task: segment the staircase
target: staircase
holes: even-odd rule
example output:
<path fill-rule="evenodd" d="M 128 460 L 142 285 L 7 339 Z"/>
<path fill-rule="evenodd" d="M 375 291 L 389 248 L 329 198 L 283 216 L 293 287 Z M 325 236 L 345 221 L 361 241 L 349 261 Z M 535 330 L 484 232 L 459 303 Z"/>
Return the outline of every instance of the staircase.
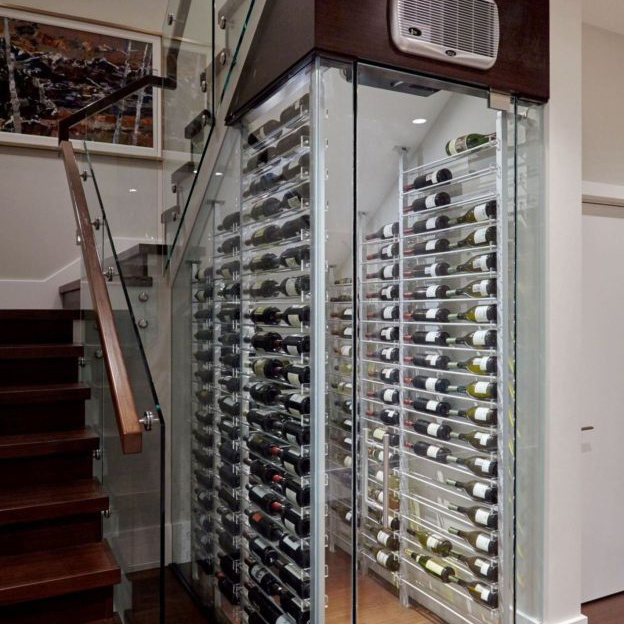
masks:
<path fill-rule="evenodd" d="M 101 513 L 108 508 L 108 499 L 92 472 L 93 454 L 99 447 L 99 437 L 85 426 L 85 401 L 90 398 L 90 388 L 78 382 L 78 362 L 83 347 L 73 345 L 73 322 L 79 318 L 78 310 L 0 310 L 0 622 L 7 624 L 119 624 L 113 612 L 113 587 L 120 582 L 121 573 L 108 544 L 102 540 Z"/>

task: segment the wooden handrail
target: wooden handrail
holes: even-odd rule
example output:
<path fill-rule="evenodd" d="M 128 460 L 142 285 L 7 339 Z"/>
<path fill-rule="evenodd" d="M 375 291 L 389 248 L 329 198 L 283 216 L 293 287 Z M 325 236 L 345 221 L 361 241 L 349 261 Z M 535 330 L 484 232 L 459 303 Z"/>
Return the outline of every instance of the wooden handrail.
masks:
<path fill-rule="evenodd" d="M 142 449 L 142 428 L 137 411 L 128 374 L 116 329 L 111 303 L 99 259 L 88 206 L 73 147 L 69 140 L 59 142 L 68 181 L 86 273 L 93 305 L 97 318 L 98 328 L 122 449 L 125 454 L 140 453 Z"/>
<path fill-rule="evenodd" d="M 174 79 L 149 74 L 114 91 L 102 98 L 88 105 L 59 121 L 58 126 L 58 133 L 59 145 L 64 141 L 69 140 L 69 132 L 70 128 L 81 121 L 106 109 L 117 102 L 142 89 L 150 86 L 162 88 L 173 89 L 177 86 Z"/>

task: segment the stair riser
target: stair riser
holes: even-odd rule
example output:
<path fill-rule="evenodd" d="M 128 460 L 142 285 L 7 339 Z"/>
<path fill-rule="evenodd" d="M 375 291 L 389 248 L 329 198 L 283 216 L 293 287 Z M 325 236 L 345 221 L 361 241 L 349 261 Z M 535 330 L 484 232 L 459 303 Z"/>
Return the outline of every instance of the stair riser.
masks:
<path fill-rule="evenodd" d="M 100 513 L 71 516 L 50 520 L 6 526 L 0 528 L 0 552 L 4 555 L 14 555 L 98 542 L 102 539 L 102 522 Z"/>
<path fill-rule="evenodd" d="M 70 401 L 47 404 L 13 405 L 0 405 L 0 435 L 6 435 L 36 433 L 51 431 L 77 430 L 83 427 L 85 423 L 85 406 L 83 401 Z"/>
<path fill-rule="evenodd" d="M 92 475 L 92 465 L 93 461 L 91 453 L 73 455 L 55 455 L 39 457 L 0 460 L 0 487 L 12 487 L 16 486 L 66 482 L 70 478 L 75 480 L 82 479 L 89 479 Z"/>
<path fill-rule="evenodd" d="M 112 617 L 113 613 L 113 587 L 105 587 L 98 589 L 25 603 L 9 607 L 0 607 L 0 623 L 5 624 L 82 624 Z"/>
<path fill-rule="evenodd" d="M 73 342 L 73 321 L 66 320 L 60 321 L 37 321 L 5 320 L 0 323 L 0 344 L 25 344 L 52 343 L 56 344 L 63 343 L 69 344 Z"/>
<path fill-rule="evenodd" d="M 71 383 L 78 382 L 78 358 L 48 358 L 44 359 L 28 359 L 0 360 L 0 387 L 42 384 Z"/>

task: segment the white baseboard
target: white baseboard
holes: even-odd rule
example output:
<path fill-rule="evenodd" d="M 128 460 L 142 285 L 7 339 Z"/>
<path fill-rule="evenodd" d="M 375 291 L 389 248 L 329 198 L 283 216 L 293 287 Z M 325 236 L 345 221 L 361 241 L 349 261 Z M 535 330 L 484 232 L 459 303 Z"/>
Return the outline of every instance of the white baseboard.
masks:
<path fill-rule="evenodd" d="M 527 615 L 520 611 L 516 611 L 516 617 L 515 624 L 543 624 L 541 620 L 535 618 Z M 577 617 L 563 621 L 555 622 L 550 622 L 547 624 L 587 624 L 587 618 L 583 615 L 576 616 Z"/>

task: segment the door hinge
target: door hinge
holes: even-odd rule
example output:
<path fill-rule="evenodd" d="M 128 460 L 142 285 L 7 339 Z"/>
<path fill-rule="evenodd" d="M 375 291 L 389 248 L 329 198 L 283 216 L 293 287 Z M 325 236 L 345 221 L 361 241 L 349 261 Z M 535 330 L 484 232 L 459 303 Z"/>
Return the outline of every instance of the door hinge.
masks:
<path fill-rule="evenodd" d="M 510 93 L 490 90 L 488 100 L 488 107 L 491 109 L 497 110 L 505 112 L 512 112 L 512 97 Z"/>

